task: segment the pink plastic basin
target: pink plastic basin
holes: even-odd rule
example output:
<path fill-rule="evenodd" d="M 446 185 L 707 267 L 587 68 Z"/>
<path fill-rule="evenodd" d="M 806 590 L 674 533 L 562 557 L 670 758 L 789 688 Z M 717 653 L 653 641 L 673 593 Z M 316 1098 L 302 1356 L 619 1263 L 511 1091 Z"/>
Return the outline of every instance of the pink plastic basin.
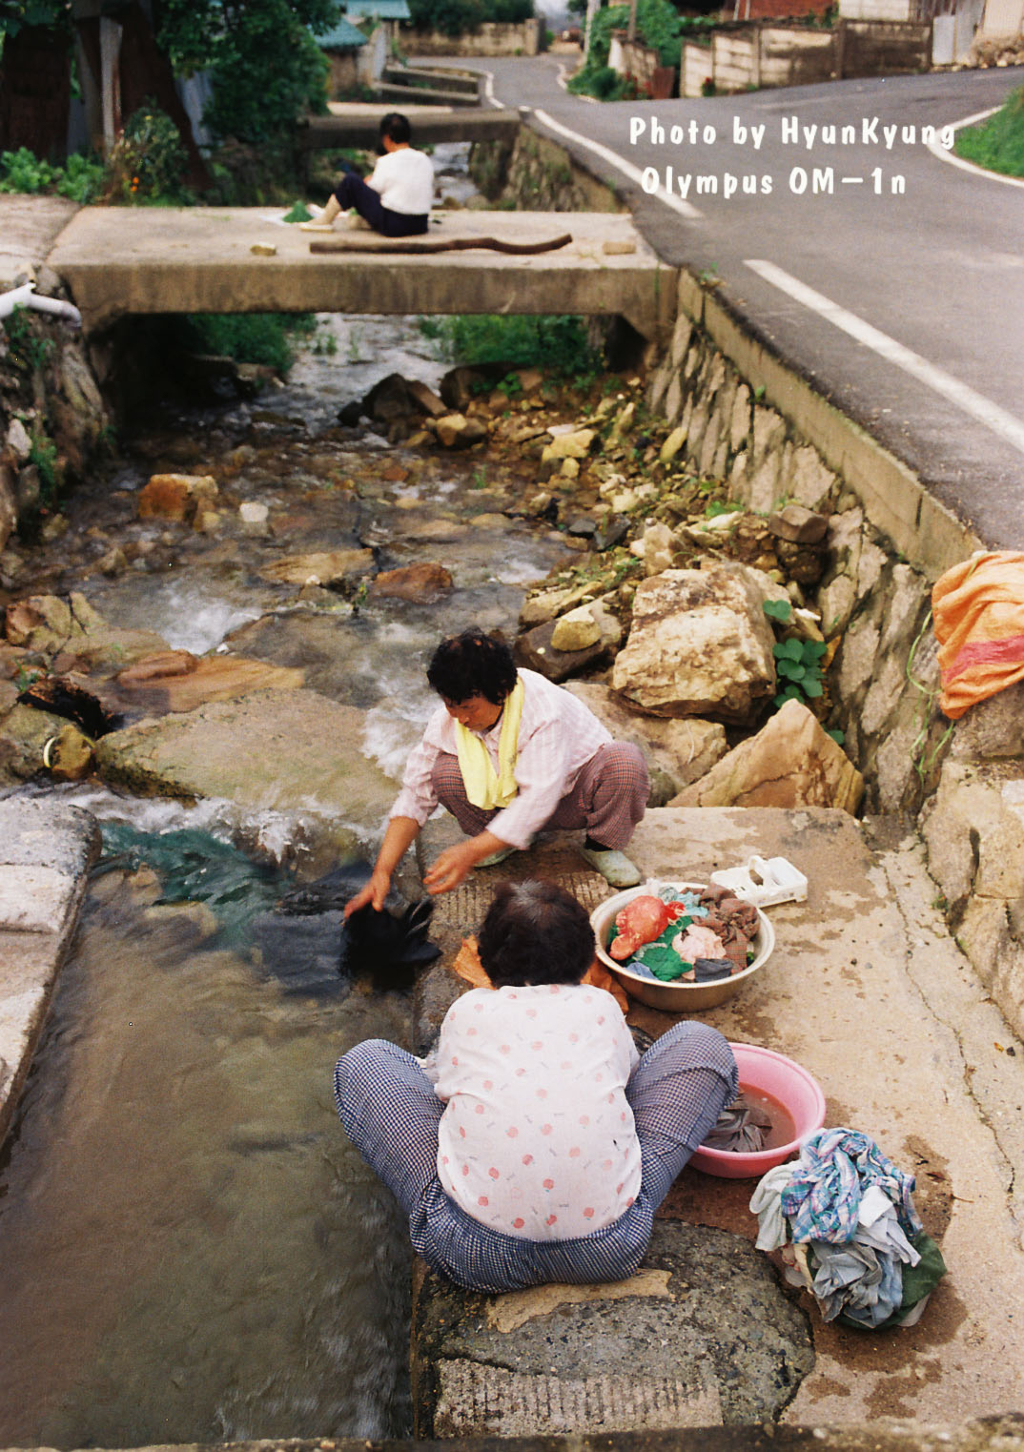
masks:
<path fill-rule="evenodd" d="M 750 1178 L 759 1177 L 797 1152 L 803 1139 L 824 1126 L 826 1108 L 825 1097 L 817 1082 L 805 1068 L 787 1057 L 759 1046 L 731 1043 L 731 1047 L 737 1062 L 740 1092 L 747 1090 L 768 1095 L 782 1104 L 795 1124 L 792 1141 L 772 1148 L 750 1153 L 725 1151 L 704 1146 L 694 1152 L 689 1163 L 708 1174 L 728 1178 Z"/>

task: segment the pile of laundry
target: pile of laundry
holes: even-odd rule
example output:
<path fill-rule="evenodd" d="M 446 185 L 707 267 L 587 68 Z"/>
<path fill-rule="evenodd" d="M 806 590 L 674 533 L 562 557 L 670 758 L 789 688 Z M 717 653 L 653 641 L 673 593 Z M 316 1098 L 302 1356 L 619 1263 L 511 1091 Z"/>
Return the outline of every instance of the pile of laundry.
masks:
<path fill-rule="evenodd" d="M 721 886 L 681 889 L 663 883 L 656 891 L 635 896 L 616 916 L 608 944 L 608 954 L 640 975 L 668 982 L 709 982 L 743 971 L 754 958 L 753 940 L 759 929 L 758 909 Z"/>
<path fill-rule="evenodd" d="M 864 1329 L 912 1325 L 918 1319 L 931 1292 L 947 1269 L 937 1245 L 925 1233 L 912 1201 L 915 1180 L 897 1168 L 867 1135 L 843 1127 L 821 1130 L 804 1142 L 799 1159 L 771 1169 L 758 1183 L 749 1207 L 759 1218 L 758 1248 L 767 1251 L 782 1248 L 789 1281 L 811 1290 L 826 1321 L 836 1320 Z"/>

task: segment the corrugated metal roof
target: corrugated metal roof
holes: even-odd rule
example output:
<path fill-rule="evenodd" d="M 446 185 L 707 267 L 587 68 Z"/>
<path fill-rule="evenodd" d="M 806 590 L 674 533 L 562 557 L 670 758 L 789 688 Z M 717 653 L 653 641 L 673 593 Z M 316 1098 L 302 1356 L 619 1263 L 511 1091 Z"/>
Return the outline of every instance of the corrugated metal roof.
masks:
<path fill-rule="evenodd" d="M 315 36 L 317 45 L 323 50 L 351 48 L 367 44 L 367 37 L 350 22 L 344 18 L 340 18 L 337 23 L 328 30 Z M 400 0 L 404 4 L 406 0 Z"/>
<path fill-rule="evenodd" d="M 411 13 L 406 0 L 345 0 L 345 12 L 348 17 L 375 16 L 382 19 L 395 20 L 411 19 Z"/>

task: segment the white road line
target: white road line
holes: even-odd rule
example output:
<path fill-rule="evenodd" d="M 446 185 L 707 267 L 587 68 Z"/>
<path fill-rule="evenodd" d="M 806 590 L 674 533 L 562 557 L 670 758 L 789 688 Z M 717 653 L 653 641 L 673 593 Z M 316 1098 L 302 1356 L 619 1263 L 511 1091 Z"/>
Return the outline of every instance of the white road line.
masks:
<path fill-rule="evenodd" d="M 589 150 L 616 168 L 637 185 L 642 185 L 642 174 L 641 170 L 623 159 L 608 147 L 587 138 L 559 123 L 543 110 L 535 109 L 533 113 L 541 123 Z M 699 219 L 703 215 L 697 208 L 680 198 L 659 196 L 658 200 L 668 206 L 687 219 Z"/>
<path fill-rule="evenodd" d="M 927 149 L 939 159 L 975 175 L 1024 189 L 1024 178 L 1011 176 L 989 170 L 956 155 L 953 151 L 945 149 L 937 141 L 927 143 Z M 952 124 L 953 131 L 977 124 L 995 114 L 1002 107 L 992 107 L 987 110 L 974 114 Z"/>
<path fill-rule="evenodd" d="M 760 276 L 824 318 L 887 360 L 895 364 L 974 417 L 1018 450 L 1024 454 L 1024 424 L 999 406 L 849 311 L 841 307 L 770 262 L 747 258 L 744 264 Z"/>
<path fill-rule="evenodd" d="M 494 82 L 494 74 L 486 70 L 482 70 L 478 73 L 485 77 L 486 82 L 484 92 L 486 98 L 490 104 L 496 108 L 503 108 L 503 103 L 495 97 L 493 88 Z"/>

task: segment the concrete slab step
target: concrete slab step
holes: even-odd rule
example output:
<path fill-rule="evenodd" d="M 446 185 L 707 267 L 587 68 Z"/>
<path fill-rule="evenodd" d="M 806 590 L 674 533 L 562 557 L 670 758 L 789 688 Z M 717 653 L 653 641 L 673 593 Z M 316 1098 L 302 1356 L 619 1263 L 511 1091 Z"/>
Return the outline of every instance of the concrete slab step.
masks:
<path fill-rule="evenodd" d="M 48 800 L 30 801 L 14 798 L 0 801 L 0 1142 L 6 1134 L 46 1017 L 53 987 L 74 933 L 90 867 L 99 854 L 99 831 L 93 818 L 81 809 Z"/>
<path fill-rule="evenodd" d="M 730 1002 L 700 1015 L 733 1041 L 760 1044 L 792 1057 L 812 1072 L 827 1094 L 827 1124 L 862 1130 L 918 1182 L 914 1200 L 928 1231 L 942 1246 L 949 1270 L 916 1328 L 871 1335 L 825 1323 L 809 1297 L 798 1298 L 812 1337 L 814 1367 L 794 1375 L 780 1419 L 787 1424 L 870 1423 L 889 1415 L 948 1425 L 1017 1405 L 1024 1364 L 1018 1325 L 1024 1294 L 1021 1195 L 1024 1156 L 1020 1108 L 1024 1103 L 1024 1056 L 1010 1052 L 1012 1037 L 945 928 L 915 840 L 896 837 L 875 847 L 861 824 L 839 810 L 661 809 L 648 811 L 629 850 L 645 874 L 694 882 L 758 856 L 786 856 L 810 881 L 807 901 L 770 908 L 777 943 L 770 962 Z M 469 1298 L 424 1279 L 416 1297 L 414 1356 L 423 1367 L 418 1393 L 422 1426 L 446 1435 L 545 1432 L 549 1405 L 579 1433 L 609 1430 L 605 1417 L 619 1391 L 606 1377 L 613 1346 L 635 1345 L 638 1368 L 652 1345 L 647 1294 L 587 1311 L 589 1371 L 579 1369 L 580 1311 L 540 1298 L 530 1316 L 530 1331 L 496 1331 L 492 1323 L 510 1297 Z M 675 1243 L 716 1243 L 712 1230 L 726 1233 L 738 1258 L 749 1254 L 758 1223 L 747 1207 L 754 1182 L 716 1179 L 688 1166 L 663 1207 L 667 1240 L 660 1233 L 645 1270 Z M 443 967 L 462 932 L 475 929 L 505 864 L 438 910 L 446 957 L 420 1002 L 421 1034 L 430 1038 L 460 986 Z M 709 1375 L 704 1382 L 683 1377 L 657 1394 L 671 1400 L 680 1427 L 697 1406 L 708 1415 L 717 1390 L 724 1422 L 736 1420 L 731 1386 Z M 509 859 L 517 875 L 540 875 L 578 884 L 579 859 L 566 836 Z M 629 1021 L 657 1036 L 675 1019 L 637 1004 Z M 517 1395 L 540 1409 L 530 1429 L 510 1411 Z M 519 1335 L 548 1349 L 543 1357 L 520 1348 Z M 583 900 L 611 893 L 599 878 Z M 698 1353 L 704 1365 L 716 1365 L 714 1347 Z M 426 861 L 444 838 L 426 843 Z"/>

